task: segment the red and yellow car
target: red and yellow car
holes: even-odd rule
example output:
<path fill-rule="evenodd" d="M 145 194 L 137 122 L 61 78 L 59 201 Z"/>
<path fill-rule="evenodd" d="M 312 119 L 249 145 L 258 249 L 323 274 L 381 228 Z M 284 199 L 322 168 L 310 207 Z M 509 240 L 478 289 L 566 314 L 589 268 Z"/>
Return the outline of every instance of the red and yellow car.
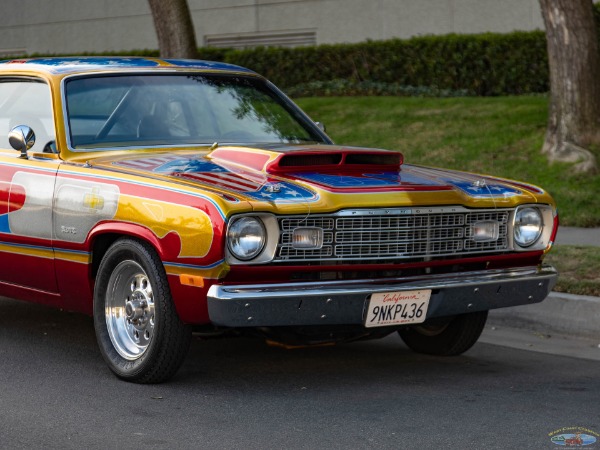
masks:
<path fill-rule="evenodd" d="M 535 186 L 497 178 L 406 164 L 400 152 L 338 146 L 281 92 L 258 74 L 237 66 L 200 61 L 135 58 L 47 58 L 0 62 L 0 295 L 92 314 L 100 349 L 110 369 L 123 379 L 139 382 L 160 382 L 174 375 L 186 356 L 192 330 L 209 333 L 250 330 L 280 343 L 305 345 L 381 337 L 396 331 L 413 351 L 451 356 L 468 350 L 478 339 L 490 309 L 543 301 L 556 281 L 556 270 L 541 263 L 554 238 L 558 224 L 556 206 L 547 192 Z"/>

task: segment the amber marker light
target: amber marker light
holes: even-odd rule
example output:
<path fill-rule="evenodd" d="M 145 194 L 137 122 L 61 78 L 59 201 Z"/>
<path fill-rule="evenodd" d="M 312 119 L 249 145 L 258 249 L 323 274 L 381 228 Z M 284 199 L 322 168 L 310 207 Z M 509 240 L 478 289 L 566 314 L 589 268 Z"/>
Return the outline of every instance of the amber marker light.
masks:
<path fill-rule="evenodd" d="M 180 274 L 179 278 L 182 285 L 197 287 L 204 287 L 204 278 L 200 276 L 197 276 L 185 274 Z"/>

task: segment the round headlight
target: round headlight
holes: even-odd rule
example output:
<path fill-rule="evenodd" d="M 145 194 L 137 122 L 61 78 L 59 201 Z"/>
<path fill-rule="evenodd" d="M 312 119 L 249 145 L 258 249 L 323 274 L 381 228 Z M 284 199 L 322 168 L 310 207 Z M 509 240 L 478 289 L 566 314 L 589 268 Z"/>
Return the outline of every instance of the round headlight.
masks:
<path fill-rule="evenodd" d="M 530 246 L 536 242 L 542 233 L 543 225 L 543 221 L 541 213 L 537 208 L 530 207 L 526 207 L 517 210 L 515 218 L 514 235 L 515 240 L 519 246 L 526 247 Z"/>
<path fill-rule="evenodd" d="M 262 221 L 256 217 L 246 216 L 236 220 L 229 226 L 227 235 L 228 237 L 228 246 L 230 251 L 235 258 L 246 261 L 254 258 L 260 254 L 264 247 L 266 239 L 266 232 Z"/>

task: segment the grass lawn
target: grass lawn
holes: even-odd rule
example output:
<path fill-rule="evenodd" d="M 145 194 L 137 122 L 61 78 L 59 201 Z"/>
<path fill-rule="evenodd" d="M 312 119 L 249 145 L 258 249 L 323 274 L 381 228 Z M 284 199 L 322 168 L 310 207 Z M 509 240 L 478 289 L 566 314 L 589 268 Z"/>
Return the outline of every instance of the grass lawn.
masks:
<path fill-rule="evenodd" d="M 558 245 L 554 247 L 550 253 L 546 256 L 546 261 L 555 266 L 559 271 L 559 278 L 557 284 L 554 289 L 556 291 L 582 295 L 600 296 L 600 249 L 597 247 L 586 247 Z"/>
<path fill-rule="evenodd" d="M 547 98 L 542 96 L 520 96 L 522 97 L 453 98 L 354 97 L 306 98 L 296 101 L 314 119 L 326 124 L 328 133 L 337 144 L 385 148 L 402 151 L 407 162 L 476 172 L 524 181 L 541 186 L 552 194 L 557 202 L 562 225 L 587 227 L 600 226 L 600 176 L 585 176 L 573 174 L 569 164 L 549 164 L 540 152 L 545 132 L 547 116 Z M 574 294 L 600 296 L 600 248 L 594 247 L 556 246 L 545 259 L 559 269 L 560 275 L 555 290 Z"/>
<path fill-rule="evenodd" d="M 547 98 L 543 96 L 521 96 L 517 97 L 419 98 L 391 97 L 331 97 L 298 99 L 297 103 L 315 120 L 325 123 L 329 134 L 337 144 L 384 148 L 403 152 L 406 162 L 476 172 L 524 181 L 541 186 L 553 195 L 558 204 L 561 225 L 591 227 L 600 226 L 600 176 L 573 175 L 570 164 L 549 164 L 540 152 L 544 136 L 547 117 Z"/>

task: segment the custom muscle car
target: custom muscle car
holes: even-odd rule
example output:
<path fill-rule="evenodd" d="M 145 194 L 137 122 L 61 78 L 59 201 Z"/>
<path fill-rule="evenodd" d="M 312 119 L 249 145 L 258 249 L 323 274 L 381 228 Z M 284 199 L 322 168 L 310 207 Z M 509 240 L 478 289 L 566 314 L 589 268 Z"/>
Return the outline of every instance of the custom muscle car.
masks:
<path fill-rule="evenodd" d="M 395 331 L 413 351 L 441 355 L 465 353 L 478 339 L 490 309 L 541 302 L 556 283 L 556 271 L 541 261 L 551 247 L 558 225 L 556 204 L 546 191 L 528 184 L 480 175 L 407 164 L 401 152 L 334 145 L 324 131 L 266 79 L 243 67 L 202 61 L 141 58 L 86 58 L 25 59 L 0 62 L 0 295 L 92 314 L 99 347 L 110 369 L 121 379 L 145 383 L 164 381 L 174 375 L 186 357 L 192 331 L 203 333 L 252 332 L 286 345 L 308 345 L 383 337 Z"/>

